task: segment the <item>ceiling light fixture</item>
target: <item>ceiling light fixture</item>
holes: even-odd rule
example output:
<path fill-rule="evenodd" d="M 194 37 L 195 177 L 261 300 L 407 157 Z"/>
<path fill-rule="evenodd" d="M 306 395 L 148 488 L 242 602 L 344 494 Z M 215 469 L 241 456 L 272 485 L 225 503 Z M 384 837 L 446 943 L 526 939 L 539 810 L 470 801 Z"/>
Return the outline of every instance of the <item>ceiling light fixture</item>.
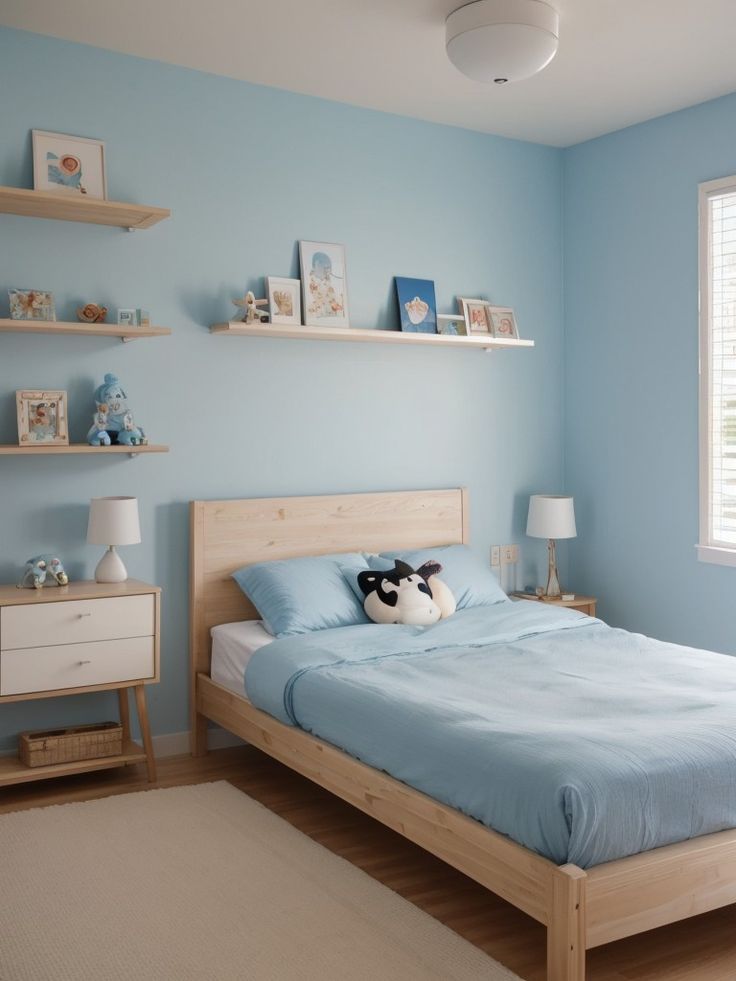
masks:
<path fill-rule="evenodd" d="M 557 11 L 543 0 L 476 0 L 452 12 L 446 20 L 446 45 L 448 57 L 463 74 L 475 81 L 502 83 L 528 78 L 545 68 L 555 56 L 559 41 L 559 17 Z"/>

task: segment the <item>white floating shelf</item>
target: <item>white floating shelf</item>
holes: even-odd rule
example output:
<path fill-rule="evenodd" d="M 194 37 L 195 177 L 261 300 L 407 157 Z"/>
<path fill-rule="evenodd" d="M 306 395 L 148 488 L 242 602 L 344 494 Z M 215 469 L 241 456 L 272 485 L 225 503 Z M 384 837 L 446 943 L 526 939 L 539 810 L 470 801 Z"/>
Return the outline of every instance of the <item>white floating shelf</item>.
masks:
<path fill-rule="evenodd" d="M 498 338 L 482 335 L 462 336 L 406 332 L 393 330 L 345 328 L 331 328 L 296 326 L 283 326 L 267 324 L 247 324 L 239 322 L 212 324 L 210 332 L 221 335 L 327 341 L 339 341 L 446 346 L 482 350 L 498 350 L 534 347 L 534 340 Z"/>

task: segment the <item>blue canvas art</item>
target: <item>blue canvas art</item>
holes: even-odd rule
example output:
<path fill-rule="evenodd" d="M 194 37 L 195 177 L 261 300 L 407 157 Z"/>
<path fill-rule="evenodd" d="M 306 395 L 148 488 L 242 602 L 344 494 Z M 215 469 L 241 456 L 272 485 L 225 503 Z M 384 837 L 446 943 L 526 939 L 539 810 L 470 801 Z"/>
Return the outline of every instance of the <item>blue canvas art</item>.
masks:
<path fill-rule="evenodd" d="M 400 277 L 395 277 L 397 296 L 399 307 L 401 330 L 409 332 L 437 333 L 437 314 L 434 281 Z"/>

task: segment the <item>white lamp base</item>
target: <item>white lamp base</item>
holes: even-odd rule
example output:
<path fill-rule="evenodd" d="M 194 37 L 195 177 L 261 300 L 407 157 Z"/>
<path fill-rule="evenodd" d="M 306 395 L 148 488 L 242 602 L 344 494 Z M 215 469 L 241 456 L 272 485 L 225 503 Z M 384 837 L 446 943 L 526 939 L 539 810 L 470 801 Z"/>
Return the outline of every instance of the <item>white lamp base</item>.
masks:
<path fill-rule="evenodd" d="M 109 546 L 108 550 L 104 553 L 95 571 L 95 580 L 99 583 L 117 583 L 126 581 L 128 577 L 126 569 L 114 546 Z"/>

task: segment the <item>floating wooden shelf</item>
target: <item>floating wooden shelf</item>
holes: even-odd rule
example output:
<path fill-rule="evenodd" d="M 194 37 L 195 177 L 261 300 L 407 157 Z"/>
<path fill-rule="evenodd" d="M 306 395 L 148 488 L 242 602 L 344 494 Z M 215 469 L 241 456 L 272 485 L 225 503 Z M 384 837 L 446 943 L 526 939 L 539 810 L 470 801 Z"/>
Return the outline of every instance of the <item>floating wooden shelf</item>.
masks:
<path fill-rule="evenodd" d="M 498 338 L 476 335 L 467 337 L 461 336 L 405 332 L 394 330 L 284 326 L 265 324 L 247 324 L 240 322 L 213 324 L 209 329 L 213 334 L 239 336 L 282 338 L 308 340 L 365 342 L 399 344 L 419 344 L 488 350 L 520 348 L 529 348 L 534 346 L 534 341 L 530 340 Z"/>
<path fill-rule="evenodd" d="M 67 446 L 53 445 L 20 446 L 16 444 L 0 444 L 0 455 L 10 455 L 31 456 L 69 454 L 91 454 L 101 457 L 114 454 L 127 454 L 131 456 L 146 453 L 165 453 L 169 452 L 169 447 L 164 445 L 148 444 L 137 446 L 114 445 L 108 447 L 102 446 L 98 447 L 85 444 L 72 444 Z"/>
<path fill-rule="evenodd" d="M 134 327 L 100 323 L 96 324 L 90 324 L 79 322 L 43 321 L 0 319 L 0 332 L 70 335 L 85 335 L 109 337 L 118 337 L 124 340 L 130 340 L 147 337 L 166 336 L 171 334 L 171 328 L 157 326 L 147 327 Z"/>
<path fill-rule="evenodd" d="M 146 755 L 141 746 L 129 739 L 123 746 L 123 753 L 119 755 L 95 759 L 91 759 L 33 767 L 28 767 L 15 756 L 0 756 L 0 786 L 32 781 L 94 770 L 99 770 L 146 761 Z"/>
<path fill-rule="evenodd" d="M 133 230 L 146 229 L 169 217 L 171 210 L 159 207 L 94 199 L 79 195 L 71 195 L 10 187 L 0 187 L 0 213 L 5 213 L 32 217 L 81 222 L 126 228 Z"/>

